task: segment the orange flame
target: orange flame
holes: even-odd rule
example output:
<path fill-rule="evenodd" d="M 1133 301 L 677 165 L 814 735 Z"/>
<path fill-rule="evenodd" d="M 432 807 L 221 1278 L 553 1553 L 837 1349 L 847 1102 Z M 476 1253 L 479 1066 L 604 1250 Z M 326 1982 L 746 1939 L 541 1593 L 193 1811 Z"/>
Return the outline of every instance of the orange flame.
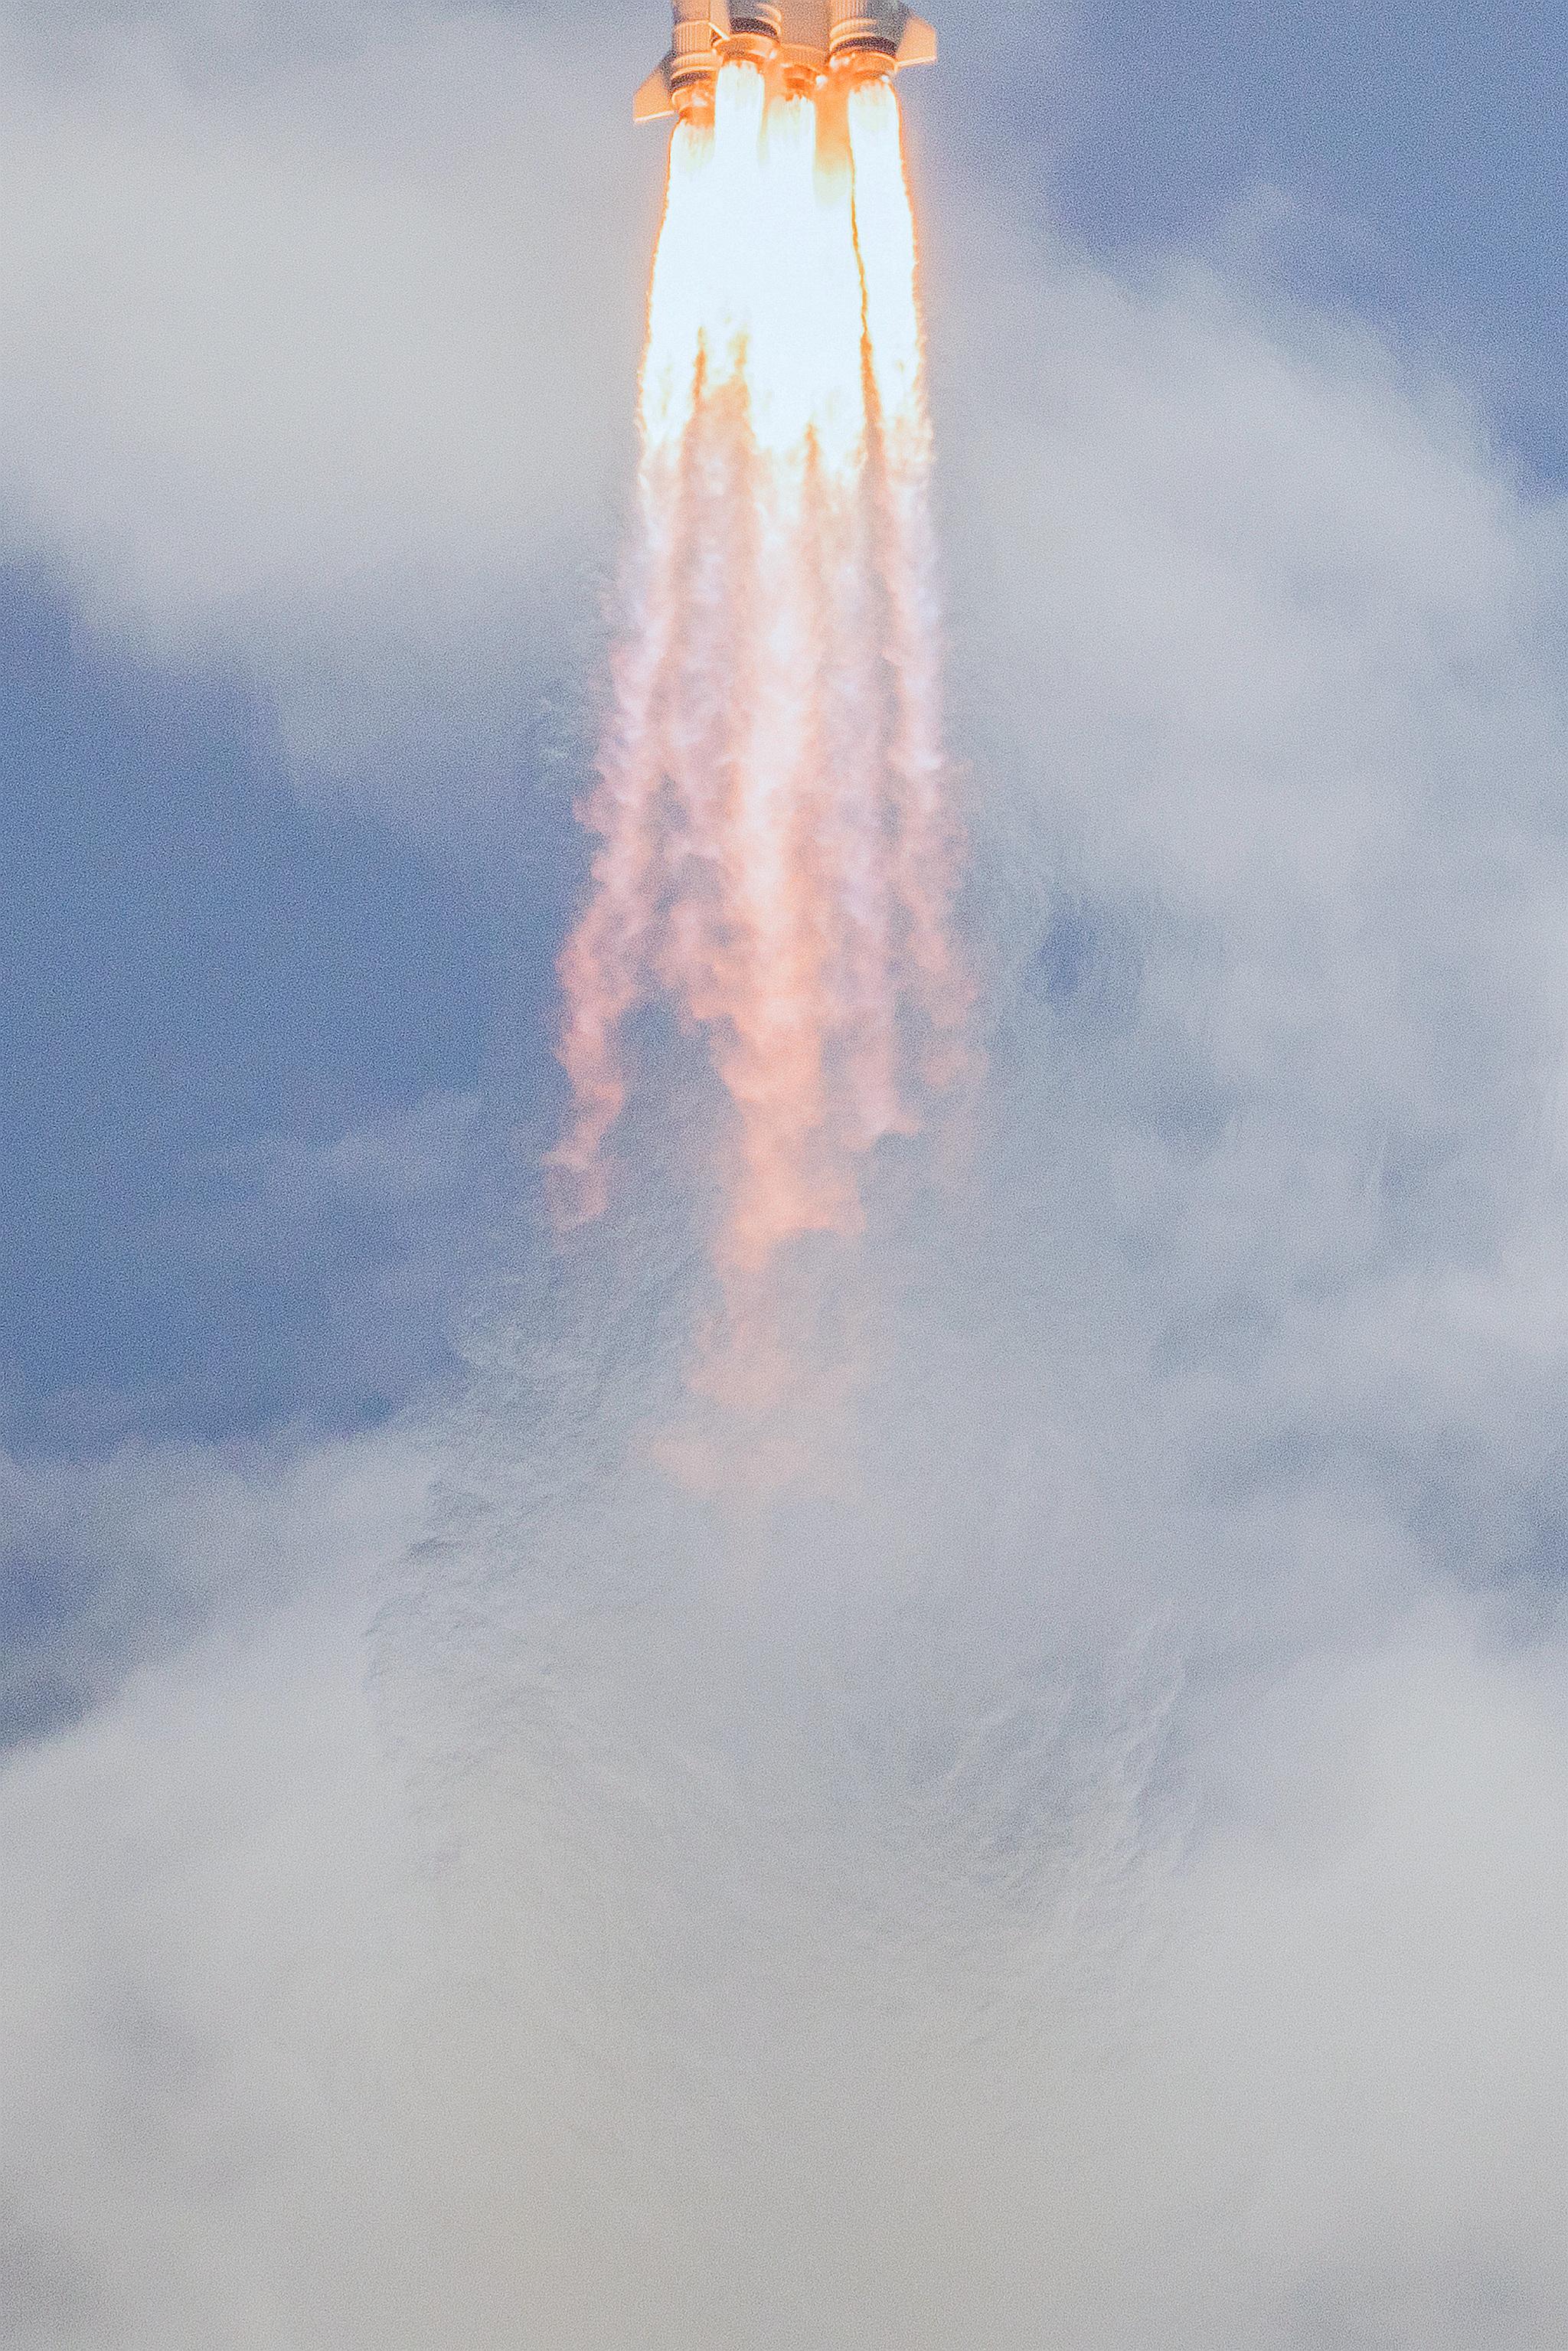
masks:
<path fill-rule="evenodd" d="M 708 1045 L 733 1110 L 734 1170 L 717 1256 L 733 1297 L 799 1235 L 854 1229 L 861 1217 L 857 1164 L 884 1134 L 913 1131 L 918 1085 L 948 1083 L 958 1069 L 969 999 L 947 914 L 957 856 L 941 740 L 939 631 L 927 490 L 931 462 L 915 238 L 895 95 L 884 81 L 802 99 L 739 63 L 720 71 L 713 123 L 677 128 L 652 286 L 640 403 L 640 522 L 614 674 L 614 710 L 586 820 L 600 838 L 590 903 L 560 960 L 566 1006 L 559 1052 L 573 1088 L 573 1118 L 551 1160 L 562 1217 L 579 1222 L 605 1205 L 604 1147 L 627 1098 L 619 1033 L 629 1012 L 659 984 Z"/>

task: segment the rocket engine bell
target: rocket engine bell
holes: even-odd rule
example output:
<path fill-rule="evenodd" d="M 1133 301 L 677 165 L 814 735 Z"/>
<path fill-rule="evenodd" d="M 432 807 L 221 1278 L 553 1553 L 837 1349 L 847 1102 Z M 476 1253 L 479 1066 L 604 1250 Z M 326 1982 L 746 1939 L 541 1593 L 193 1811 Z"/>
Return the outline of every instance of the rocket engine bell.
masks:
<path fill-rule="evenodd" d="M 635 95 L 632 116 L 638 123 L 670 116 L 699 119 L 711 113 L 717 74 L 726 62 L 747 62 L 784 75 L 789 88 L 807 92 L 830 74 L 862 78 L 883 78 L 908 65 L 934 63 L 938 53 L 936 29 L 896 0 L 674 0 L 674 32 L 671 51 Z"/>
<path fill-rule="evenodd" d="M 740 4 L 730 9 L 730 37 L 720 45 L 725 61 L 748 61 L 765 67 L 775 61 L 781 47 L 784 12 L 780 5 L 759 5 L 759 0 L 740 0 Z"/>
<path fill-rule="evenodd" d="M 694 105 L 711 104 L 712 85 L 716 70 L 716 45 L 720 32 L 714 10 L 718 9 L 726 37 L 729 29 L 725 0 L 674 0 L 674 34 L 671 52 L 663 65 L 637 94 L 633 115 L 638 121 L 653 118 L 659 113 L 686 114 Z M 646 106 L 644 101 L 661 96 L 664 103 L 656 107 Z"/>
<path fill-rule="evenodd" d="M 829 47 L 830 66 L 840 68 L 862 60 L 874 70 L 874 61 L 897 62 L 897 36 L 881 11 L 855 5 L 853 0 L 833 0 Z"/>

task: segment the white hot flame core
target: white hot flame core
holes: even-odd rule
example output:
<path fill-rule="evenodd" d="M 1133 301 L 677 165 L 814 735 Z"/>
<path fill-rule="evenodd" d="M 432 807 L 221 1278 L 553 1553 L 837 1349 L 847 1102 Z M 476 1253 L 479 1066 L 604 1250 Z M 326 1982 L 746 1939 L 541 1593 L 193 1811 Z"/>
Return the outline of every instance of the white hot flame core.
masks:
<path fill-rule="evenodd" d="M 941 743 L 937 611 L 927 493 L 932 447 L 925 385 L 915 240 L 895 95 L 884 80 L 795 97 L 738 62 L 719 72 L 713 123 L 678 126 L 652 288 L 641 397 L 640 518 L 610 734 L 588 820 L 601 838 L 590 904 L 561 960 L 567 1002 L 560 1053 L 574 1087 L 574 1118 L 552 1161 L 569 1217 L 592 1216 L 606 1197 L 601 1153 L 626 1096 L 617 1035 L 626 1012 L 659 985 L 706 1039 L 732 1107 L 733 1167 L 718 1259 L 729 1286 L 759 1280 L 781 1246 L 807 1232 L 853 1229 L 860 1214 L 857 1161 L 884 1134 L 914 1129 L 922 1085 L 949 1082 L 959 1065 L 968 993 L 948 935 L 954 843 Z"/>

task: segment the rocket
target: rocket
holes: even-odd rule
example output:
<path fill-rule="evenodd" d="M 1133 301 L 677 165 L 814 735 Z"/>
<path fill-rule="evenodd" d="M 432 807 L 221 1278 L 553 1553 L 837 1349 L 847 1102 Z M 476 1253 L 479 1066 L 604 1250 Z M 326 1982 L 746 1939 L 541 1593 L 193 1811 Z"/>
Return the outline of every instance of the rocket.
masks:
<path fill-rule="evenodd" d="M 934 28 L 896 0 L 673 0 L 674 26 L 672 50 L 635 94 L 632 117 L 639 124 L 674 114 L 682 118 L 712 116 L 715 85 L 721 64 L 741 60 L 779 73 L 789 89 L 807 94 L 828 76 L 862 79 L 886 78 L 904 66 L 936 62 L 938 43 Z"/>

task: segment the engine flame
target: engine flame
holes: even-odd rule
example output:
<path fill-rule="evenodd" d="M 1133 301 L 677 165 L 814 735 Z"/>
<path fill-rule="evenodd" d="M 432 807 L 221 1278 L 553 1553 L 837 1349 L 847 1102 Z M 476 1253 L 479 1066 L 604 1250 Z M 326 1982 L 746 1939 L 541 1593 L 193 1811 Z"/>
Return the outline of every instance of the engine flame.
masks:
<path fill-rule="evenodd" d="M 684 122 L 674 132 L 641 381 L 639 515 L 614 669 L 612 716 L 586 820 L 599 837 L 590 903 L 560 960 L 566 1007 L 559 1051 L 573 1091 L 573 1116 L 550 1162 L 564 1221 L 591 1218 L 606 1205 L 605 1145 L 627 1099 L 620 1034 L 627 1015 L 660 986 L 707 1046 L 732 1107 L 733 1168 L 716 1258 L 733 1301 L 800 1235 L 855 1230 L 861 1218 L 858 1165 L 883 1135 L 915 1131 L 922 1088 L 950 1085 L 961 1067 L 969 992 L 948 923 L 956 853 L 941 739 L 939 627 L 928 491 L 931 460 L 914 225 L 895 94 L 885 81 L 796 97 L 742 63 L 720 71 L 712 123 Z"/>

